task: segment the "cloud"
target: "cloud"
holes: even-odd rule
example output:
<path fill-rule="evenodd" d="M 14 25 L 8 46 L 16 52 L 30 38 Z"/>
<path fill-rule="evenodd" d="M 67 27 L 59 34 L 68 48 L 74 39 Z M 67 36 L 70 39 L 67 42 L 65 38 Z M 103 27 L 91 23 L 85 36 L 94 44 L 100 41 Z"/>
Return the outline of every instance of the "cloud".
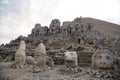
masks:
<path fill-rule="evenodd" d="M 101 19 L 106 20 L 110 19 L 109 20 L 112 18 L 113 19 L 114 17 L 114 19 L 118 17 L 120 17 L 120 1 L 118 0 L 59 0 L 59 4 L 56 11 L 55 12 L 54 17 L 56 17 L 62 20 L 62 21 L 67 20 L 71 19 L 69 20 L 71 20 L 77 16 L 90 17 Z"/>
<path fill-rule="evenodd" d="M 118 0 L 0 0 L 0 44 L 3 43 L 7 43 L 11 40 L 16 38 L 20 35 L 22 35 L 26 36 L 31 33 L 31 29 L 34 27 L 35 23 L 41 23 L 41 25 L 45 25 L 49 26 L 51 20 L 55 18 L 57 18 L 61 20 L 62 21 L 72 20 L 76 17 L 82 16 L 85 17 L 91 17 L 105 20 L 120 24 L 120 5 L 120 1 Z"/>
<path fill-rule="evenodd" d="M 41 25 L 49 24 L 49 22 L 46 22 L 51 20 L 51 14 L 55 7 L 57 2 L 56 0 L 1 0 L 0 3 L 1 4 L 0 9 L 1 10 L 0 15 L 0 44 L 4 43 L 8 43 L 8 41 L 9 41 L 16 38 L 20 35 L 22 35 L 26 36 L 31 33 L 31 29 L 34 27 L 35 23 L 41 23 Z"/>

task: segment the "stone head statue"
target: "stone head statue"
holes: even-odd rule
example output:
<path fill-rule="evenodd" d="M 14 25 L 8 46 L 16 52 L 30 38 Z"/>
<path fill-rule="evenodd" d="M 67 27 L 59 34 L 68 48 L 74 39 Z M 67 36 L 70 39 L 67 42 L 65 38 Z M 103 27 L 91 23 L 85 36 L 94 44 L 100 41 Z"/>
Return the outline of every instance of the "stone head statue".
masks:
<path fill-rule="evenodd" d="M 77 53 L 72 51 L 68 51 L 64 53 L 66 55 L 64 57 L 65 61 L 65 65 L 70 67 L 71 65 L 71 67 L 76 66 L 74 67 L 78 66 Z"/>
<path fill-rule="evenodd" d="M 112 68 L 114 64 L 115 60 L 115 57 L 111 51 L 107 50 L 97 50 L 92 56 L 92 65 L 94 68 L 98 68 L 105 69 Z"/>

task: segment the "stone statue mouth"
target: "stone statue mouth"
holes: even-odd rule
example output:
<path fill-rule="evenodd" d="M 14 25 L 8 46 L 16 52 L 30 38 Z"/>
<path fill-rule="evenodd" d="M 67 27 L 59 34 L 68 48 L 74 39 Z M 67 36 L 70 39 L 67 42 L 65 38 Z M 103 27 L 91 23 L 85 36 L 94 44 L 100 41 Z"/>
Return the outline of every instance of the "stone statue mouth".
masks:
<path fill-rule="evenodd" d="M 107 64 L 99 64 L 99 68 L 104 69 L 110 68 L 111 66 Z"/>

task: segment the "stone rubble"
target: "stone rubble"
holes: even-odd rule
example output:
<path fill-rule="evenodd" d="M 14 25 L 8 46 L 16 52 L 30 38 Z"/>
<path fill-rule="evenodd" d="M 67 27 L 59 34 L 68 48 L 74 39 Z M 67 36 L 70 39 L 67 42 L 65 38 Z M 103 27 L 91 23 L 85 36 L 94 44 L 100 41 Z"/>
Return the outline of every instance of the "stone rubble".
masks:
<path fill-rule="evenodd" d="M 36 23 L 30 34 L 29 33 L 27 37 L 22 36 L 22 35 L 17 38 L 17 39 L 9 41 L 11 42 L 7 44 L 2 44 L 0 47 L 0 62 L 3 62 L 7 65 L 4 65 L 1 63 L 0 68 L 0 72 L 4 72 L 4 68 L 8 68 L 9 72 L 13 72 L 16 71 L 16 74 L 21 75 L 23 76 L 19 79 L 22 80 L 117 80 L 117 78 L 120 78 L 119 74 L 120 72 L 119 70 L 120 66 L 119 67 L 120 61 L 119 55 L 120 47 L 119 49 L 120 44 L 119 39 L 120 41 L 120 38 L 113 39 L 111 36 L 111 38 L 105 37 L 106 36 L 93 28 L 95 27 L 93 23 L 87 23 L 82 21 L 82 17 L 78 17 L 71 21 L 66 21 L 62 23 L 61 23 L 59 19 L 53 19 L 50 24 L 49 27 L 45 26 L 43 26 L 39 23 Z M 15 56 L 16 52 L 25 53 L 25 60 L 24 64 L 28 64 L 29 66 L 20 70 L 16 69 L 17 70 L 13 70 L 9 67 L 2 67 L 9 65 L 7 63 L 13 64 L 14 61 L 16 61 Z M 69 67 L 64 65 L 66 65 L 66 58 L 65 52 L 70 52 L 70 53 L 66 56 L 71 56 L 75 54 L 69 54 L 74 51 L 77 56 L 75 57 L 69 58 L 71 59 L 75 59 L 72 64 Z M 17 50 L 22 40 L 24 40 L 26 44 L 26 46 L 24 52 L 23 52 Z M 74 65 L 76 65 L 76 67 L 70 67 Z M 8 74 L 12 75 L 12 73 L 5 74 L 10 75 Z M 108 65 L 106 67 L 106 64 L 110 64 Z M 29 67 L 30 69 L 26 71 Z M 21 73 L 17 73 L 17 71 L 19 72 Z M 1 73 L 0 76 L 1 78 Z"/>

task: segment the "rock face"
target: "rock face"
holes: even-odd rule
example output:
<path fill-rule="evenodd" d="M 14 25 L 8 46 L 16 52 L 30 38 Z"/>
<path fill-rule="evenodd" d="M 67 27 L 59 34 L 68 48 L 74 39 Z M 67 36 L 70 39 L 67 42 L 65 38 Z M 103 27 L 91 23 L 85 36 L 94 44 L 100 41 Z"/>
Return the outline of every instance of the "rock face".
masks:
<path fill-rule="evenodd" d="M 70 26 L 71 22 L 70 21 L 66 21 L 62 23 L 61 30 L 62 34 L 70 34 Z"/>
<path fill-rule="evenodd" d="M 68 67 L 77 67 L 78 65 L 78 57 L 76 52 L 69 51 L 64 53 L 66 55 L 64 57 L 65 61 L 65 65 Z"/>
<path fill-rule="evenodd" d="M 101 48 L 101 47 L 105 47 L 106 45 L 108 45 L 108 41 L 107 38 L 106 39 L 104 35 L 102 35 L 101 33 L 100 34 L 98 30 L 93 30 L 92 28 L 93 28 L 92 24 L 88 24 L 87 27 L 85 27 L 85 33 L 84 33 L 84 37 L 83 38 L 86 43 L 94 45 L 95 48 Z M 86 29 L 87 28 L 87 29 Z"/>
<path fill-rule="evenodd" d="M 60 24 L 61 24 L 59 20 L 57 19 L 53 19 L 51 22 L 50 26 L 48 27 L 50 27 L 49 32 L 51 34 L 60 34 L 61 30 L 60 32 Z"/>
<path fill-rule="evenodd" d="M 32 34 L 36 36 L 40 34 L 41 31 L 40 30 L 42 29 L 41 24 L 37 23 L 36 25 L 35 23 L 35 27 L 36 28 L 32 29 Z"/>
<path fill-rule="evenodd" d="M 67 34 L 74 35 L 72 34 L 78 35 L 79 33 L 79 35 L 84 32 L 84 27 L 82 21 L 81 23 L 81 18 L 76 18 L 72 21 L 67 21 L 63 22 L 62 26 L 61 27 L 62 33 Z"/>
<path fill-rule="evenodd" d="M 95 68 L 100 68 L 105 69 L 112 68 L 114 64 L 115 60 L 115 58 L 112 52 L 108 50 L 97 50 L 92 56 L 92 66 Z"/>
<path fill-rule="evenodd" d="M 22 41 L 21 40 L 20 45 L 18 49 L 15 54 L 15 62 L 16 66 L 21 67 L 19 68 L 23 68 L 24 65 L 26 60 L 26 52 L 25 54 L 26 45 L 24 41 Z"/>

